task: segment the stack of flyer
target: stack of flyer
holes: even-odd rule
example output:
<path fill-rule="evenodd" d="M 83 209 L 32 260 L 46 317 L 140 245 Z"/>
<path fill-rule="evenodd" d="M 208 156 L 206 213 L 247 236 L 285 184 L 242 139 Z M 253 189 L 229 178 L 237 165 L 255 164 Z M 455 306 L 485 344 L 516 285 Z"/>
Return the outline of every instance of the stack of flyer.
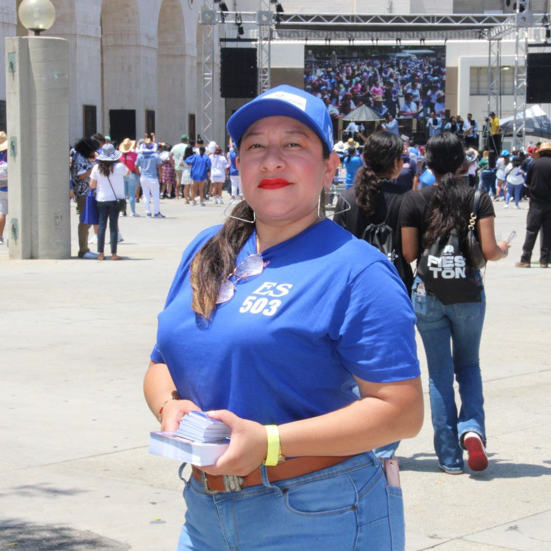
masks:
<path fill-rule="evenodd" d="M 210 418 L 205 412 L 192 411 L 183 417 L 180 423 L 179 429 L 176 431 L 176 435 L 192 440 L 196 442 L 201 442 L 205 443 L 222 441 L 230 437 L 231 432 L 228 426 L 218 420 Z"/>
<path fill-rule="evenodd" d="M 206 466 L 215 464 L 217 460 L 227 449 L 229 445 L 228 439 L 231 431 L 225 424 L 218 420 L 212 419 L 202 412 L 191 412 L 184 416 L 177 431 L 173 432 L 150 432 L 149 451 L 150 453 L 198 466 Z"/>

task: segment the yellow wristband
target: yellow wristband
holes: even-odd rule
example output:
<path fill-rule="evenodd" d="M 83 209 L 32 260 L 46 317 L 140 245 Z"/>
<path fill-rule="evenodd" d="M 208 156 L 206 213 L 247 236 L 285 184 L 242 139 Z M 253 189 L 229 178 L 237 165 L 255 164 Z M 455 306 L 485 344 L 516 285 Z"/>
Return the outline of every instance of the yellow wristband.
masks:
<path fill-rule="evenodd" d="M 267 425 L 265 426 L 267 433 L 267 454 L 264 463 L 265 466 L 277 466 L 279 461 L 280 451 L 280 443 L 279 430 L 277 425 Z"/>

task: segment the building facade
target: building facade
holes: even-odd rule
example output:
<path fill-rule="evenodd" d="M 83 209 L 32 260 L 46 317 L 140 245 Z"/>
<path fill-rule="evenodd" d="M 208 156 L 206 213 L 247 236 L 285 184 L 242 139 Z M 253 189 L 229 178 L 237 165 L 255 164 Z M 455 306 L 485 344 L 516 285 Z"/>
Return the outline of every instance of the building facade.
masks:
<path fill-rule="evenodd" d="M 65 38 L 69 41 L 70 109 L 70 137 L 72 141 L 96 131 L 112 135 L 113 139 L 142 137 L 145 132 L 155 131 L 162 141 L 177 142 L 182 133 L 195 133 L 198 129 L 201 98 L 201 26 L 197 24 L 201 2 L 190 0 L 52 0 L 56 10 L 56 23 L 45 35 Z M 27 31 L 18 23 L 17 9 L 22 0 L 0 0 L 0 47 L 3 60 L 0 79 L 0 100 L 5 100 L 5 57 L 4 36 L 27 35 Z M 223 103 L 217 99 L 215 106 L 216 120 L 223 119 Z M 215 128 L 216 135 L 222 133 L 224 128 Z"/>

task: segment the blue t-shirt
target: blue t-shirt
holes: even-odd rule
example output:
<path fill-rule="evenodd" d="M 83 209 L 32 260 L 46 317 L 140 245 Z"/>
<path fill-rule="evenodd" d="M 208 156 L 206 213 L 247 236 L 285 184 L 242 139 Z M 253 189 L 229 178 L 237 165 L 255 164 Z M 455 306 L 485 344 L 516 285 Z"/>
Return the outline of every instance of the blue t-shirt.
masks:
<path fill-rule="evenodd" d="M 229 172 L 230 176 L 238 176 L 239 172 L 236 165 L 236 161 L 237 155 L 234 149 L 231 149 L 229 153 L 230 168 Z"/>
<path fill-rule="evenodd" d="M 142 176 L 152 179 L 158 179 L 158 171 L 157 166 L 162 164 L 159 155 L 153 150 L 149 151 L 146 149 L 142 149 L 137 158 L 136 162 L 136 166 L 140 167 L 141 172 Z"/>
<path fill-rule="evenodd" d="M 205 242 L 219 231 L 220 226 L 205 230 L 187 248 L 170 290 L 164 311 L 159 315 L 157 341 L 150 358 L 167 365 L 180 397 L 191 400 L 203 410 L 228 409 L 243 418 L 266 424 L 279 424 L 321 415 L 341 408 L 356 400 L 354 375 L 364 380 L 381 383 L 399 381 L 420 376 L 414 330 L 415 316 L 405 288 L 392 264 L 377 250 L 326 218 L 298 235 L 263 252 L 262 257 L 268 264 L 261 275 L 237 283 L 234 298 L 217 308 L 210 323 L 202 323 L 192 310 L 192 289 L 190 283 L 190 263 Z M 256 236 L 254 232 L 238 255 L 237 264 L 256 251 Z"/>
<path fill-rule="evenodd" d="M 186 164 L 191 165 L 191 180 L 199 182 L 207 179 L 207 171 L 211 169 L 211 161 L 208 155 L 202 155 L 195 153 L 186 159 L 185 162 Z"/>
<path fill-rule="evenodd" d="M 363 164 L 361 157 L 357 155 L 350 157 L 345 157 L 343 164 L 347 172 L 346 176 L 345 187 L 349 188 L 353 185 L 355 176 L 357 171 Z"/>

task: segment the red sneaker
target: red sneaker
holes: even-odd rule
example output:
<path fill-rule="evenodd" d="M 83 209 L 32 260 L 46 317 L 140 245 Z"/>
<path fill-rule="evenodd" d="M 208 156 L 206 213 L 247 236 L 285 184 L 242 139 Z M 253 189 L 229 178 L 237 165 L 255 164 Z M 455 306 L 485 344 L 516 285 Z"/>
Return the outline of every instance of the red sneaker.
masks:
<path fill-rule="evenodd" d="M 470 469 L 474 471 L 484 471 L 488 466 L 488 458 L 486 454 L 484 444 L 480 436 L 474 432 L 467 432 L 463 441 L 464 446 L 468 453 L 468 460 L 467 462 Z"/>

